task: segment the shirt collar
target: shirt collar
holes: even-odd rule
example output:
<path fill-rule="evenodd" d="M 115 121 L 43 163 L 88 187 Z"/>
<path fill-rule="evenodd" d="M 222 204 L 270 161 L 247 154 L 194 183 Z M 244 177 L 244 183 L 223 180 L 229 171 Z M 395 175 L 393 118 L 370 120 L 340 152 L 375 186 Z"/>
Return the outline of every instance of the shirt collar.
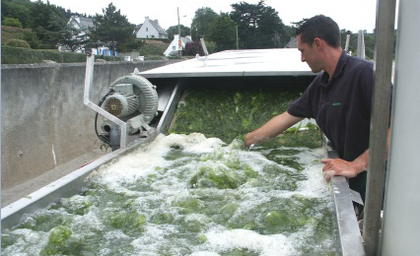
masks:
<path fill-rule="evenodd" d="M 323 71 L 322 75 L 321 76 L 321 80 L 320 84 L 324 87 L 326 88 L 330 84 L 339 76 L 340 76 L 343 71 L 345 65 L 350 56 L 343 50 L 342 51 L 342 52 L 335 69 L 331 79 L 329 79 L 329 76 L 327 72 Z"/>

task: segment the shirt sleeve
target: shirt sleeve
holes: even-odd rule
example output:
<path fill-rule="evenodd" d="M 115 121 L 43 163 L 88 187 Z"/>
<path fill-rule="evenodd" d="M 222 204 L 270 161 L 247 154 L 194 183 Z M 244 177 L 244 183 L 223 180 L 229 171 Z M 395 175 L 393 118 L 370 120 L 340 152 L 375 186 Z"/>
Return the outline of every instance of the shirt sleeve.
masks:
<path fill-rule="evenodd" d="M 312 118 L 314 118 L 314 114 L 312 104 L 313 104 L 314 96 L 314 87 L 318 84 L 317 80 L 318 81 L 320 77 L 319 76 L 312 81 L 312 82 L 304 92 L 298 99 L 293 102 L 292 102 L 287 111 L 290 115 L 297 117 Z"/>

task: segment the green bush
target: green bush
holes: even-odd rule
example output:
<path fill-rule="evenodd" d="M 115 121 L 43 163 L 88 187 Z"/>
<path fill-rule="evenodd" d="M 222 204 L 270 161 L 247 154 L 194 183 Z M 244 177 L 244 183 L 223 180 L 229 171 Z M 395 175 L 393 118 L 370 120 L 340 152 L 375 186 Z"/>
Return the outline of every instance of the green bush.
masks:
<path fill-rule="evenodd" d="M 215 53 L 217 48 L 216 43 L 215 43 L 211 41 L 206 41 L 205 43 L 209 54 Z"/>
<path fill-rule="evenodd" d="M 23 41 L 24 39 L 27 43 L 28 42 L 32 49 L 38 49 L 41 43 L 37 36 L 33 31 L 29 30 L 23 32 Z"/>
<path fill-rule="evenodd" d="M 28 48 L 28 49 L 31 48 L 29 44 L 29 43 L 24 40 L 18 39 L 12 39 L 8 40 L 5 44 L 7 46 L 15 47 Z"/>
<path fill-rule="evenodd" d="M 37 63 L 41 63 L 45 60 L 49 60 L 54 61 L 58 63 L 67 63 L 82 62 L 86 62 L 86 54 L 81 53 L 65 52 L 60 52 L 53 50 L 39 50 L 27 49 L 20 47 L 5 46 L 2 47 L 1 56 L 2 60 L 2 64 L 20 64 Z M 120 61 L 123 59 L 121 57 L 109 56 L 96 56 L 96 59 L 103 59 L 107 61 Z"/>
<path fill-rule="evenodd" d="M 140 50 L 140 55 L 145 56 L 163 56 L 164 51 L 167 49 L 168 45 L 169 44 L 153 45 L 145 44 Z"/>
<path fill-rule="evenodd" d="M 81 54 L 66 52 L 27 49 L 20 47 L 14 47 L 6 45 L 2 47 L 1 56 L 2 60 L 2 64 L 20 64 L 37 63 L 41 63 L 45 60 L 51 60 L 59 63 L 86 62 L 86 54 Z"/>
<path fill-rule="evenodd" d="M 22 23 L 18 20 L 20 19 L 14 18 L 6 17 L 8 18 L 6 18 L 2 21 L 2 25 L 7 26 L 22 28 Z"/>

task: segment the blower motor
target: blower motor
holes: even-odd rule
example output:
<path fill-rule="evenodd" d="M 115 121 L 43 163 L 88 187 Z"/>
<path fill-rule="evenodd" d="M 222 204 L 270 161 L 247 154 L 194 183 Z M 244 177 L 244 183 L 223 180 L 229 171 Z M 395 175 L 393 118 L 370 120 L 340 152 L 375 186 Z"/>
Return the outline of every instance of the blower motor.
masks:
<path fill-rule="evenodd" d="M 148 125 L 158 114 L 158 95 L 156 90 L 156 86 L 152 85 L 148 80 L 137 74 L 139 73 L 136 68 L 135 72 L 130 75 L 119 78 L 111 84 L 109 93 L 104 97 L 100 106 L 108 112 L 127 123 L 127 130 L 130 135 L 134 134 L 138 132 L 142 135 L 146 136 L 153 129 Z M 100 125 L 102 132 L 100 136 L 105 137 L 109 137 L 112 131 L 117 126 L 112 122 L 105 119 Z"/>

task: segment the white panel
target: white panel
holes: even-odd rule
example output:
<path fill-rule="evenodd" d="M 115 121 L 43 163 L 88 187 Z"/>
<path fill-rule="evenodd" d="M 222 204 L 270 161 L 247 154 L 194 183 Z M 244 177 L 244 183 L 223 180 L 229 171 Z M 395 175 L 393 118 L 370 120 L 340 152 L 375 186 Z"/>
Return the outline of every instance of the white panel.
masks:
<path fill-rule="evenodd" d="M 280 49 L 265 49 L 243 50 L 228 50 L 212 54 L 206 57 L 201 57 L 188 60 L 146 71 L 140 74 L 146 78 L 155 77 L 182 77 L 205 76 L 249 76 L 272 75 L 314 75 L 310 69 L 306 62 L 301 62 L 301 55 L 297 48 L 284 48 Z"/>
<path fill-rule="evenodd" d="M 420 53 L 418 46 L 420 39 L 420 35 L 418 27 L 420 23 L 420 1 L 400 1 L 398 19 L 398 26 L 395 83 L 393 101 L 393 108 L 391 144 L 388 177 L 386 187 L 383 230 L 382 255 L 419 255 L 420 251 L 420 169 L 419 165 L 420 153 L 420 69 Z"/>

